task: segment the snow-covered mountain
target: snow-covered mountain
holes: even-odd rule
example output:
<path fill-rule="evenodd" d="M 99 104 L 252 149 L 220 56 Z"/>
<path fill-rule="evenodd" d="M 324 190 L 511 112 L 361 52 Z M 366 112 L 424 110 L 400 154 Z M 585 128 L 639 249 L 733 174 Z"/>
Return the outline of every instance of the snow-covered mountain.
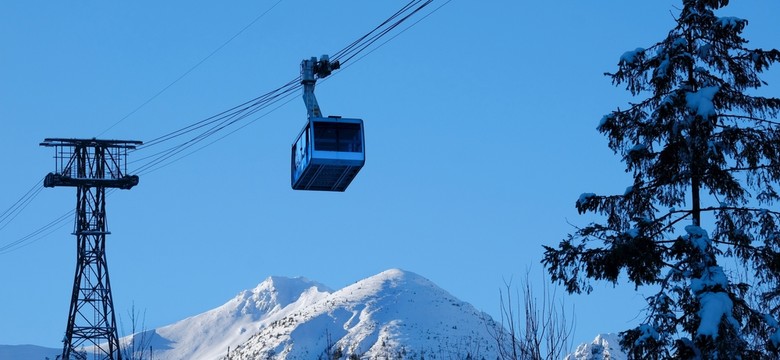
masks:
<path fill-rule="evenodd" d="M 261 329 L 301 309 L 316 303 L 330 294 L 331 290 L 321 284 L 302 278 L 269 277 L 252 290 L 245 290 L 222 306 L 206 312 L 180 321 L 173 324 L 134 335 L 135 347 L 146 351 L 151 347 L 154 359 L 165 360 L 194 359 L 216 359 L 227 354 L 228 349 L 244 342 Z M 130 343 L 133 337 L 126 337 L 121 340 L 124 347 Z"/>
<path fill-rule="evenodd" d="M 414 273 L 393 269 L 368 278 L 335 292 L 314 303 L 268 325 L 242 345 L 231 351 L 229 360 L 241 360 L 275 358 L 282 359 L 307 359 L 328 358 L 327 353 L 340 353 L 344 359 L 354 354 L 364 358 L 398 358 L 410 359 L 424 358 L 465 358 L 469 355 L 476 359 L 495 359 L 497 355 L 496 345 L 491 332 L 500 329 L 489 317 L 469 304 L 457 299 L 428 280 Z"/>
<path fill-rule="evenodd" d="M 31 345 L 0 345 L 0 360 L 36 360 L 53 359 L 62 353 L 62 349 L 54 349 Z"/>
<path fill-rule="evenodd" d="M 595 338 L 593 342 L 580 344 L 573 353 L 566 356 L 565 360 L 626 360 L 627 358 L 626 354 L 622 352 L 619 343 L 619 336 L 616 334 L 609 333 L 611 334 L 600 334 Z"/>
<path fill-rule="evenodd" d="M 404 359 L 430 358 L 464 358 L 469 355 L 476 359 L 497 359 L 496 342 L 491 334 L 502 329 L 488 315 L 461 301 L 423 277 L 407 271 L 391 269 L 333 292 L 323 285 L 303 278 L 270 277 L 253 289 L 244 291 L 220 307 L 166 326 L 135 335 L 136 343 L 147 349 L 151 346 L 155 360 L 201 359 L 205 360 L 228 359 L 232 360 L 279 359 L 316 359 L 329 353 L 340 352 L 345 359 L 353 354 L 374 358 L 385 355 L 403 355 Z M 126 344 L 132 339 L 127 337 L 121 340 Z"/>

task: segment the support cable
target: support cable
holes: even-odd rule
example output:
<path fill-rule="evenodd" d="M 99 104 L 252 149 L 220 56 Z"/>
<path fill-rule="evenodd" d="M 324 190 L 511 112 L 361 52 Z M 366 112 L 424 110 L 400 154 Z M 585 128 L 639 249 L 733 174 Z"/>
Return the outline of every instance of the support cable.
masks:
<path fill-rule="evenodd" d="M 283 0 L 278 0 L 267 9 L 262 12 L 246 25 L 215 49 L 167 85 L 110 126 L 97 135 L 100 136 L 109 131 L 136 113 L 161 95 L 191 73 L 241 35 L 263 18 L 272 10 L 278 6 Z M 41 182 L 36 182 L 32 189 L 19 199 L 0 215 L 0 232 L 13 221 L 40 193 L 42 189 Z M 0 255 L 22 247 L 14 248 L 14 246 L 24 241 L 32 240 L 31 243 L 41 239 L 34 237 L 49 228 L 53 224 L 50 223 L 28 235 L 6 245 L 0 247 Z M 73 210 L 68 215 L 74 215 Z"/>
<path fill-rule="evenodd" d="M 205 148 L 210 146 L 232 134 L 248 126 L 284 106 L 295 99 L 295 98 L 291 96 L 296 94 L 292 93 L 280 99 L 280 101 L 286 99 L 283 103 L 277 106 L 265 113 L 249 121 L 214 140 L 183 155 L 170 161 L 163 163 L 161 163 L 153 168 L 147 169 L 137 174 L 142 175 L 147 174 L 168 166 Z"/>
<path fill-rule="evenodd" d="M 37 181 L 30 190 L 29 190 L 20 198 L 0 215 L 0 230 L 4 229 L 17 216 L 35 199 L 42 189 L 41 185 L 41 181 Z"/>
<path fill-rule="evenodd" d="M 72 221 L 75 214 L 75 210 L 71 210 L 40 228 L 17 240 L 5 245 L 0 246 L 0 255 L 2 255 L 13 252 L 27 246 L 44 238 L 68 224 L 69 221 Z"/>
<path fill-rule="evenodd" d="M 133 115 L 142 108 L 154 100 L 193 71 L 221 50 L 261 19 L 284 0 L 279 0 L 269 8 L 253 19 L 250 23 L 245 26 L 201 60 L 187 70 L 181 75 L 130 112 L 103 131 L 97 135 L 98 137 L 104 134 Z"/>
<path fill-rule="evenodd" d="M 380 29 L 388 23 L 405 12 L 416 4 L 425 0 L 413 0 L 377 26 L 366 34 L 356 40 L 341 50 L 333 54 L 332 53 L 333 60 L 337 59 L 346 53 L 365 40 L 369 36 Z"/>
<path fill-rule="evenodd" d="M 367 49 L 369 47 L 375 42 L 386 35 L 401 24 L 430 4 L 434 0 L 427 0 L 400 19 L 373 35 L 369 37 L 368 36 L 378 29 L 375 29 L 364 36 L 360 44 L 358 44 L 346 51 L 341 52 L 337 55 L 333 57 L 333 60 L 338 60 L 343 65 L 347 64 L 350 60 Z M 418 3 L 423 0 L 412 1 Z M 385 25 L 389 22 L 385 21 Z"/>
<path fill-rule="evenodd" d="M 140 175 L 156 171 L 193 154 L 225 138 L 273 112 L 293 100 L 292 96 L 302 87 L 299 76 L 269 92 L 219 113 L 148 141 L 133 151 L 142 151 L 151 147 L 176 140 L 186 135 L 194 135 L 159 152 L 129 162 L 141 164 L 133 171 Z M 334 54 L 332 60 L 337 60 L 346 68 L 361 60 L 434 13 L 453 0 L 449 0 L 373 48 L 372 46 L 435 0 L 412 0 L 391 16 L 373 29 Z M 46 237 L 50 232 L 64 226 L 63 222 L 75 214 L 71 211 L 39 229 L 15 241 L 0 247 L 0 255 L 9 253 Z M 140 106 L 101 133 L 103 134 L 130 116 L 176 83 L 247 29 L 283 0 L 279 0 L 274 5 L 188 71 Z M 195 149 L 190 148 L 221 132 L 241 121 L 282 101 L 282 103 L 263 114 Z M 39 190 L 28 196 L 33 198 L 38 194 Z M 17 215 L 26 205 L 17 208 Z M 29 204 L 30 200 L 20 202 Z"/>
<path fill-rule="evenodd" d="M 252 113 L 252 108 L 265 108 L 271 103 L 276 101 L 280 96 L 285 97 L 288 92 L 300 89 L 300 75 L 294 79 L 274 90 L 215 115 L 146 142 L 135 151 L 140 151 L 152 146 L 177 138 L 213 124 L 209 129 L 181 144 L 176 145 L 160 153 L 148 156 L 141 159 L 148 159 L 155 156 L 169 158 L 171 152 L 178 153 L 181 148 L 194 141 L 199 142 L 201 137 L 208 136 L 225 128 L 224 124 L 231 125 L 247 117 L 241 113 Z M 412 0 L 399 10 L 370 31 L 335 53 L 332 59 L 337 60 L 343 65 L 367 49 L 373 44 L 433 2 L 433 0 Z M 370 53 L 374 51 L 396 37 L 399 33 L 368 52 Z M 451 1 L 449 0 L 425 16 L 426 18 Z M 404 32 L 421 21 L 419 20 L 402 31 Z"/>
<path fill-rule="evenodd" d="M 447 0 L 439 6 L 430 12 L 426 14 L 416 21 L 405 28 L 401 30 L 386 40 L 359 57 L 353 62 L 343 66 L 341 69 L 343 70 L 358 62 L 364 58 L 396 38 L 405 32 L 430 16 L 452 1 L 453 0 Z M 345 60 L 346 61 L 351 60 L 354 56 L 354 55 Z"/>

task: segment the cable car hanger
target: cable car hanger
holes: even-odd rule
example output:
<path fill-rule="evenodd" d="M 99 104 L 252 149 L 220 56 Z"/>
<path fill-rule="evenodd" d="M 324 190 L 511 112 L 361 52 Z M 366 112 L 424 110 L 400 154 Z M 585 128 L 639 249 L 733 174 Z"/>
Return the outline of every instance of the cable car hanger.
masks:
<path fill-rule="evenodd" d="M 315 56 L 307 60 L 303 60 L 301 64 L 301 83 L 304 87 L 303 98 L 306 106 L 308 118 L 319 118 L 323 117 L 314 92 L 316 82 L 317 78 L 323 78 L 329 76 L 333 70 L 340 69 L 340 61 L 330 62 L 328 55 L 322 55 L 319 62 Z"/>

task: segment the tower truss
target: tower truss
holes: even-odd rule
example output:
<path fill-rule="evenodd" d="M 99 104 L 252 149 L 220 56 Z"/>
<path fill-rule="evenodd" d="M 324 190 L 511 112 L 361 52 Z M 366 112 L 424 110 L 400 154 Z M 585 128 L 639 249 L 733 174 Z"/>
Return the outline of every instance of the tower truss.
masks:
<path fill-rule="evenodd" d="M 140 145 L 141 141 L 47 138 L 39 145 L 55 149 L 55 170 L 44 178 L 44 187 L 75 187 L 77 192 L 74 231 L 77 243 L 77 256 L 75 276 L 62 355 L 62 359 L 122 360 L 106 256 L 106 235 L 110 234 L 106 224 L 106 188 L 130 189 L 139 183 L 139 176 L 127 175 L 127 152 Z"/>

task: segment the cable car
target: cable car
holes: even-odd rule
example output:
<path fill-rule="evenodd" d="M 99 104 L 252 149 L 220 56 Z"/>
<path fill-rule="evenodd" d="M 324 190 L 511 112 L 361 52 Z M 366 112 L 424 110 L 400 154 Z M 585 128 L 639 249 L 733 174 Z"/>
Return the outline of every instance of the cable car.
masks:
<path fill-rule="evenodd" d="M 292 188 L 296 190 L 345 191 L 365 163 L 365 153 L 363 123 L 361 119 L 335 117 L 311 117 L 302 130 L 292 146 L 291 177 Z"/>
<path fill-rule="evenodd" d="M 336 116 L 323 117 L 314 92 L 316 80 L 327 76 L 340 67 L 338 60 L 332 62 L 326 54 L 319 59 L 312 57 L 301 62 L 301 83 L 303 87 L 303 99 L 306 106 L 308 121 L 292 146 L 291 165 L 291 185 L 294 190 L 345 191 L 365 163 L 365 153 L 363 123 L 362 119 L 344 118 Z"/>

